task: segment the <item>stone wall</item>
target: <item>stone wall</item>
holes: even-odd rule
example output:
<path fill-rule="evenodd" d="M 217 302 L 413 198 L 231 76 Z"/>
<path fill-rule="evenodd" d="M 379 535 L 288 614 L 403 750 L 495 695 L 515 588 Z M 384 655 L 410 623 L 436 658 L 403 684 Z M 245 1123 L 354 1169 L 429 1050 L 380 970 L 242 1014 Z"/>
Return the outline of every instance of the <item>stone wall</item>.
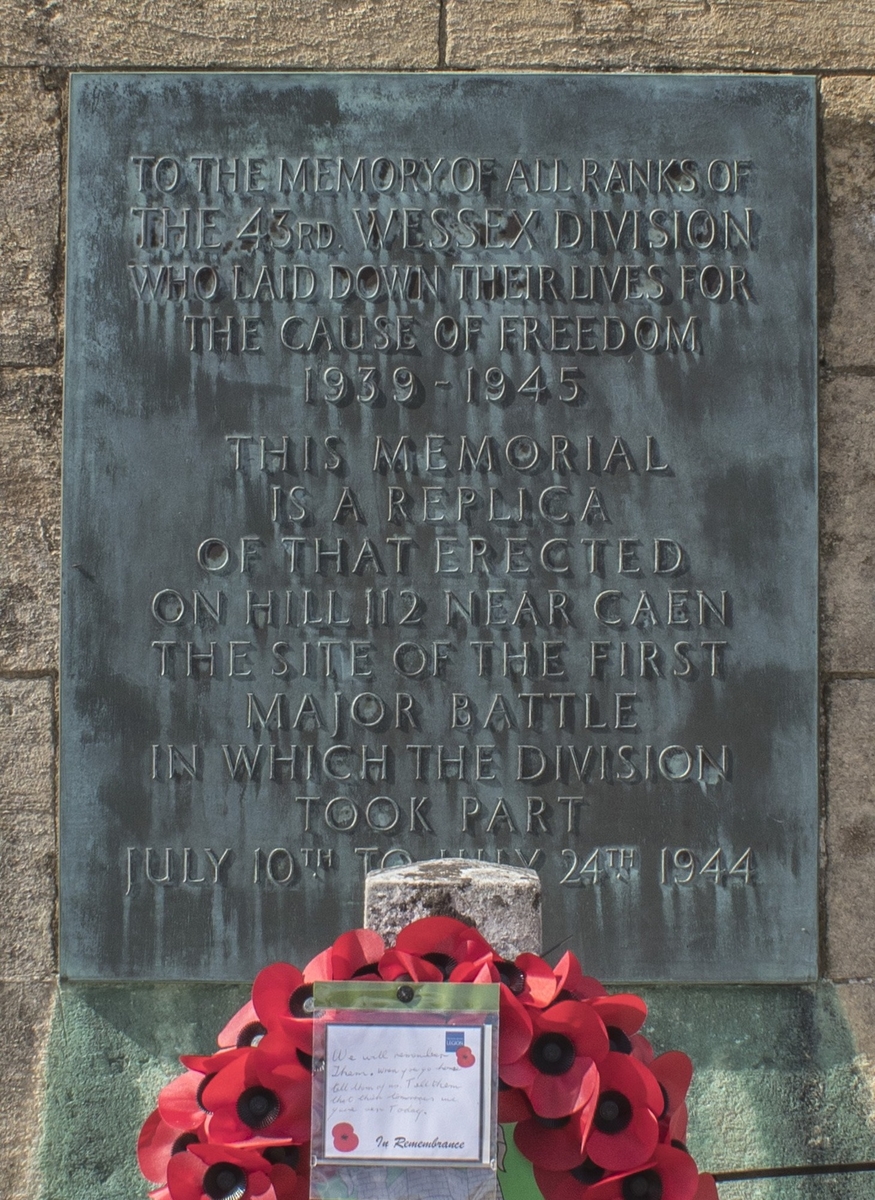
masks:
<path fill-rule="evenodd" d="M 821 556 L 823 775 L 823 982 L 812 988 L 649 989 L 659 1040 L 691 1049 L 699 1068 L 691 1146 L 704 1167 L 753 1177 L 720 1185 L 724 1199 L 875 1195 L 875 1171 L 757 1179 L 767 1168 L 875 1162 L 875 919 L 875 780 L 867 759 L 875 738 L 875 353 L 875 0 L 640 0 L 260 0 L 247 6 L 210 0 L 0 0 L 0 543 L 4 549 L 0 578 L 0 1002 L 6 1051 L 0 1105 L 0 1187 L 8 1200 L 129 1200 L 144 1193 L 132 1161 L 132 1136 L 177 1053 L 206 1045 L 239 995 L 233 988 L 168 986 L 56 988 L 56 831 L 57 631 L 66 84 L 74 69 L 222 69 L 794 71 L 817 74 L 820 88 Z"/>

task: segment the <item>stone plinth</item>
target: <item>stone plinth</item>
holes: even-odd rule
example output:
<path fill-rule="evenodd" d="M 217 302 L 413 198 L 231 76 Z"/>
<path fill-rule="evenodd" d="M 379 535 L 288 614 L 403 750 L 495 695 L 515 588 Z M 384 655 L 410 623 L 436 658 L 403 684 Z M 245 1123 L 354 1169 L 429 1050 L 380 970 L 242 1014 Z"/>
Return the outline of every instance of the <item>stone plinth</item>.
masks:
<path fill-rule="evenodd" d="M 387 941 L 392 941 L 402 927 L 414 920 L 429 916 L 449 916 L 475 926 L 501 956 L 510 959 L 524 952 L 539 953 L 541 948 L 541 889 L 537 873 L 530 869 L 474 862 L 464 859 L 441 859 L 373 872 L 367 876 L 365 888 L 365 925 L 379 932 Z"/>

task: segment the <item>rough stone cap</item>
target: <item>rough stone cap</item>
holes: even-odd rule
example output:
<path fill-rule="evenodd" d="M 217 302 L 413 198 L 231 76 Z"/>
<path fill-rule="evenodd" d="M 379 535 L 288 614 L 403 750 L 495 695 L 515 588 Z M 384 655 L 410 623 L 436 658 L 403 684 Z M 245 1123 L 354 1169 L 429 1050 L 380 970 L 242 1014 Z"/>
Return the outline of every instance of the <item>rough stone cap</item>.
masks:
<path fill-rule="evenodd" d="M 364 923 L 391 944 L 400 929 L 412 921 L 429 916 L 449 916 L 475 926 L 501 956 L 511 959 L 524 952 L 541 953 L 541 888 L 537 873 L 530 869 L 447 858 L 370 872 L 366 877 Z"/>

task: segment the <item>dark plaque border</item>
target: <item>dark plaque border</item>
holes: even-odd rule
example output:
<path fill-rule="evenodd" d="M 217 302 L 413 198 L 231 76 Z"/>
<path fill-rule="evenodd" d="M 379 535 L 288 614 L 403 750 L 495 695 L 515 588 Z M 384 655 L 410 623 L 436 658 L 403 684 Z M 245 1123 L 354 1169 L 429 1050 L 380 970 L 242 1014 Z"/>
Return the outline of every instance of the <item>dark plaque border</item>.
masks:
<path fill-rule="evenodd" d="M 812 979 L 817 965 L 818 762 L 814 81 L 801 77 L 121 74 L 73 76 L 71 94 L 64 440 L 61 725 L 61 972 L 70 978 L 247 979 L 271 959 L 303 960 L 360 920 L 364 864 L 458 853 L 538 866 L 545 886 L 545 946 L 577 949 L 592 972 L 617 980 L 784 981 Z M 375 267 L 438 268 L 437 300 L 425 284 L 401 300 L 326 300 L 329 263 Z M 337 341 L 339 316 L 363 318 L 373 339 L 380 318 L 412 317 L 412 348 L 341 355 L 317 337 L 310 353 L 281 344 L 310 340 L 320 313 Z M 335 759 L 335 779 L 289 780 L 278 758 L 335 741 L 355 748 Z M 225 193 L 198 189 L 194 160 L 216 155 L 261 163 L 249 177 L 225 175 Z M 483 323 L 468 355 L 436 346 L 432 327 L 441 315 Z M 395 221 L 390 250 L 357 246 L 353 213 Z M 280 266 L 312 268 L 320 294 L 309 300 L 303 271 L 297 300 L 270 297 Z M 529 640 L 535 657 L 527 679 L 500 670 L 501 645 Z M 313 538 L 346 539 L 341 573 L 313 570 Z M 434 160 L 459 160 L 454 189 L 417 167 L 402 191 L 403 160 Z M 496 463 L 462 471 L 461 437 L 494 439 Z M 455 295 L 464 267 L 517 266 L 498 297 L 484 274 Z M 303 190 L 275 188 L 279 158 L 314 164 Z M 387 778 L 354 778 L 362 747 L 387 747 Z M 332 191 L 330 162 L 363 157 L 369 177 Z M 410 439 L 411 462 L 375 464 L 377 438 Z M 656 183 L 622 177 L 629 161 L 676 162 Z M 335 620 L 302 626 L 302 588 L 324 612 L 336 583 Z M 488 576 L 466 570 L 475 536 L 497 545 Z M 391 591 L 386 625 L 364 618 L 365 589 Z M 526 462 L 533 438 L 542 449 L 565 437 L 570 460 Z M 481 607 L 445 624 L 447 589 Z M 417 729 L 395 717 L 397 692 L 413 695 Z M 334 695 L 340 695 L 340 732 L 317 728 L 308 703 L 329 723 Z M 389 537 L 410 536 L 408 565 L 396 572 Z M 222 613 L 189 622 L 195 588 Z M 353 389 L 334 405 L 332 365 L 345 367 Z M 416 648 L 391 655 L 408 640 L 438 654 L 415 678 Z M 188 265 L 186 299 L 159 271 Z M 251 781 L 239 750 L 262 744 L 262 758 Z M 526 273 L 525 266 L 553 268 L 560 292 Z M 679 212 L 679 249 L 656 246 Z M 497 693 L 513 725 L 484 720 Z M 411 496 L 388 522 L 388 487 Z M 378 371 L 379 398 L 370 405 L 363 366 Z M 314 644 L 309 677 L 298 676 L 304 639 Z M 487 626 L 485 589 L 505 590 Z M 406 249 L 399 230 L 403 206 L 424 210 L 409 220 Z M 380 551 L 383 575 L 361 551 L 365 537 Z M 251 301 L 259 263 L 275 272 Z M 287 536 L 305 539 L 295 572 Z M 401 626 L 402 601 L 426 616 Z M 583 195 L 581 159 L 597 164 Z M 416 780 L 414 743 L 429 745 Z M 503 524 L 522 488 L 524 512 Z M 524 346 L 526 317 L 542 342 Z M 270 457 L 288 436 L 292 459 Z M 555 247 L 555 209 L 568 216 Z M 564 719 L 555 695 L 574 692 Z M 540 557 L 548 536 L 567 543 Z M 370 644 L 351 658 L 349 638 Z"/>

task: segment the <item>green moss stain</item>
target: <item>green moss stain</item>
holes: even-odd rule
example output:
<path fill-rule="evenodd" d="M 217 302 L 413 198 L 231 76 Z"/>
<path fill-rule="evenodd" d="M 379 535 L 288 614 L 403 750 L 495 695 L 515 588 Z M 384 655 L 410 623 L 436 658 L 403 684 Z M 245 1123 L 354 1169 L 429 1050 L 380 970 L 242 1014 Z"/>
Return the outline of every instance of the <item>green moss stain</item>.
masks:
<path fill-rule="evenodd" d="M 823 983 L 812 987 L 652 987 L 640 989 L 651 1008 L 646 1031 L 656 1050 L 683 1049 L 697 1066 L 690 1099 L 689 1145 L 701 1168 L 721 1171 L 791 1165 L 875 1161 L 875 1133 L 870 1122 L 872 1098 L 855 1058 L 855 1048 L 834 987 Z M 179 1071 L 178 1054 L 211 1051 L 220 1028 L 246 999 L 249 990 L 239 985 L 175 984 L 64 985 L 60 990 L 48 1046 L 41 1152 L 41 1186 L 36 1200 L 140 1200 L 147 1192 L 136 1166 L 135 1143 L 141 1123 L 154 1106 L 159 1088 Z M 801 1180 L 764 1182 L 723 1185 L 720 1200 L 769 1200 L 792 1196 L 871 1196 L 872 1178 L 844 1176 L 828 1183 L 823 1175 L 803 1187 Z M 532 1200 L 536 1196 L 529 1166 L 509 1138 L 501 1178 L 503 1200 Z"/>

